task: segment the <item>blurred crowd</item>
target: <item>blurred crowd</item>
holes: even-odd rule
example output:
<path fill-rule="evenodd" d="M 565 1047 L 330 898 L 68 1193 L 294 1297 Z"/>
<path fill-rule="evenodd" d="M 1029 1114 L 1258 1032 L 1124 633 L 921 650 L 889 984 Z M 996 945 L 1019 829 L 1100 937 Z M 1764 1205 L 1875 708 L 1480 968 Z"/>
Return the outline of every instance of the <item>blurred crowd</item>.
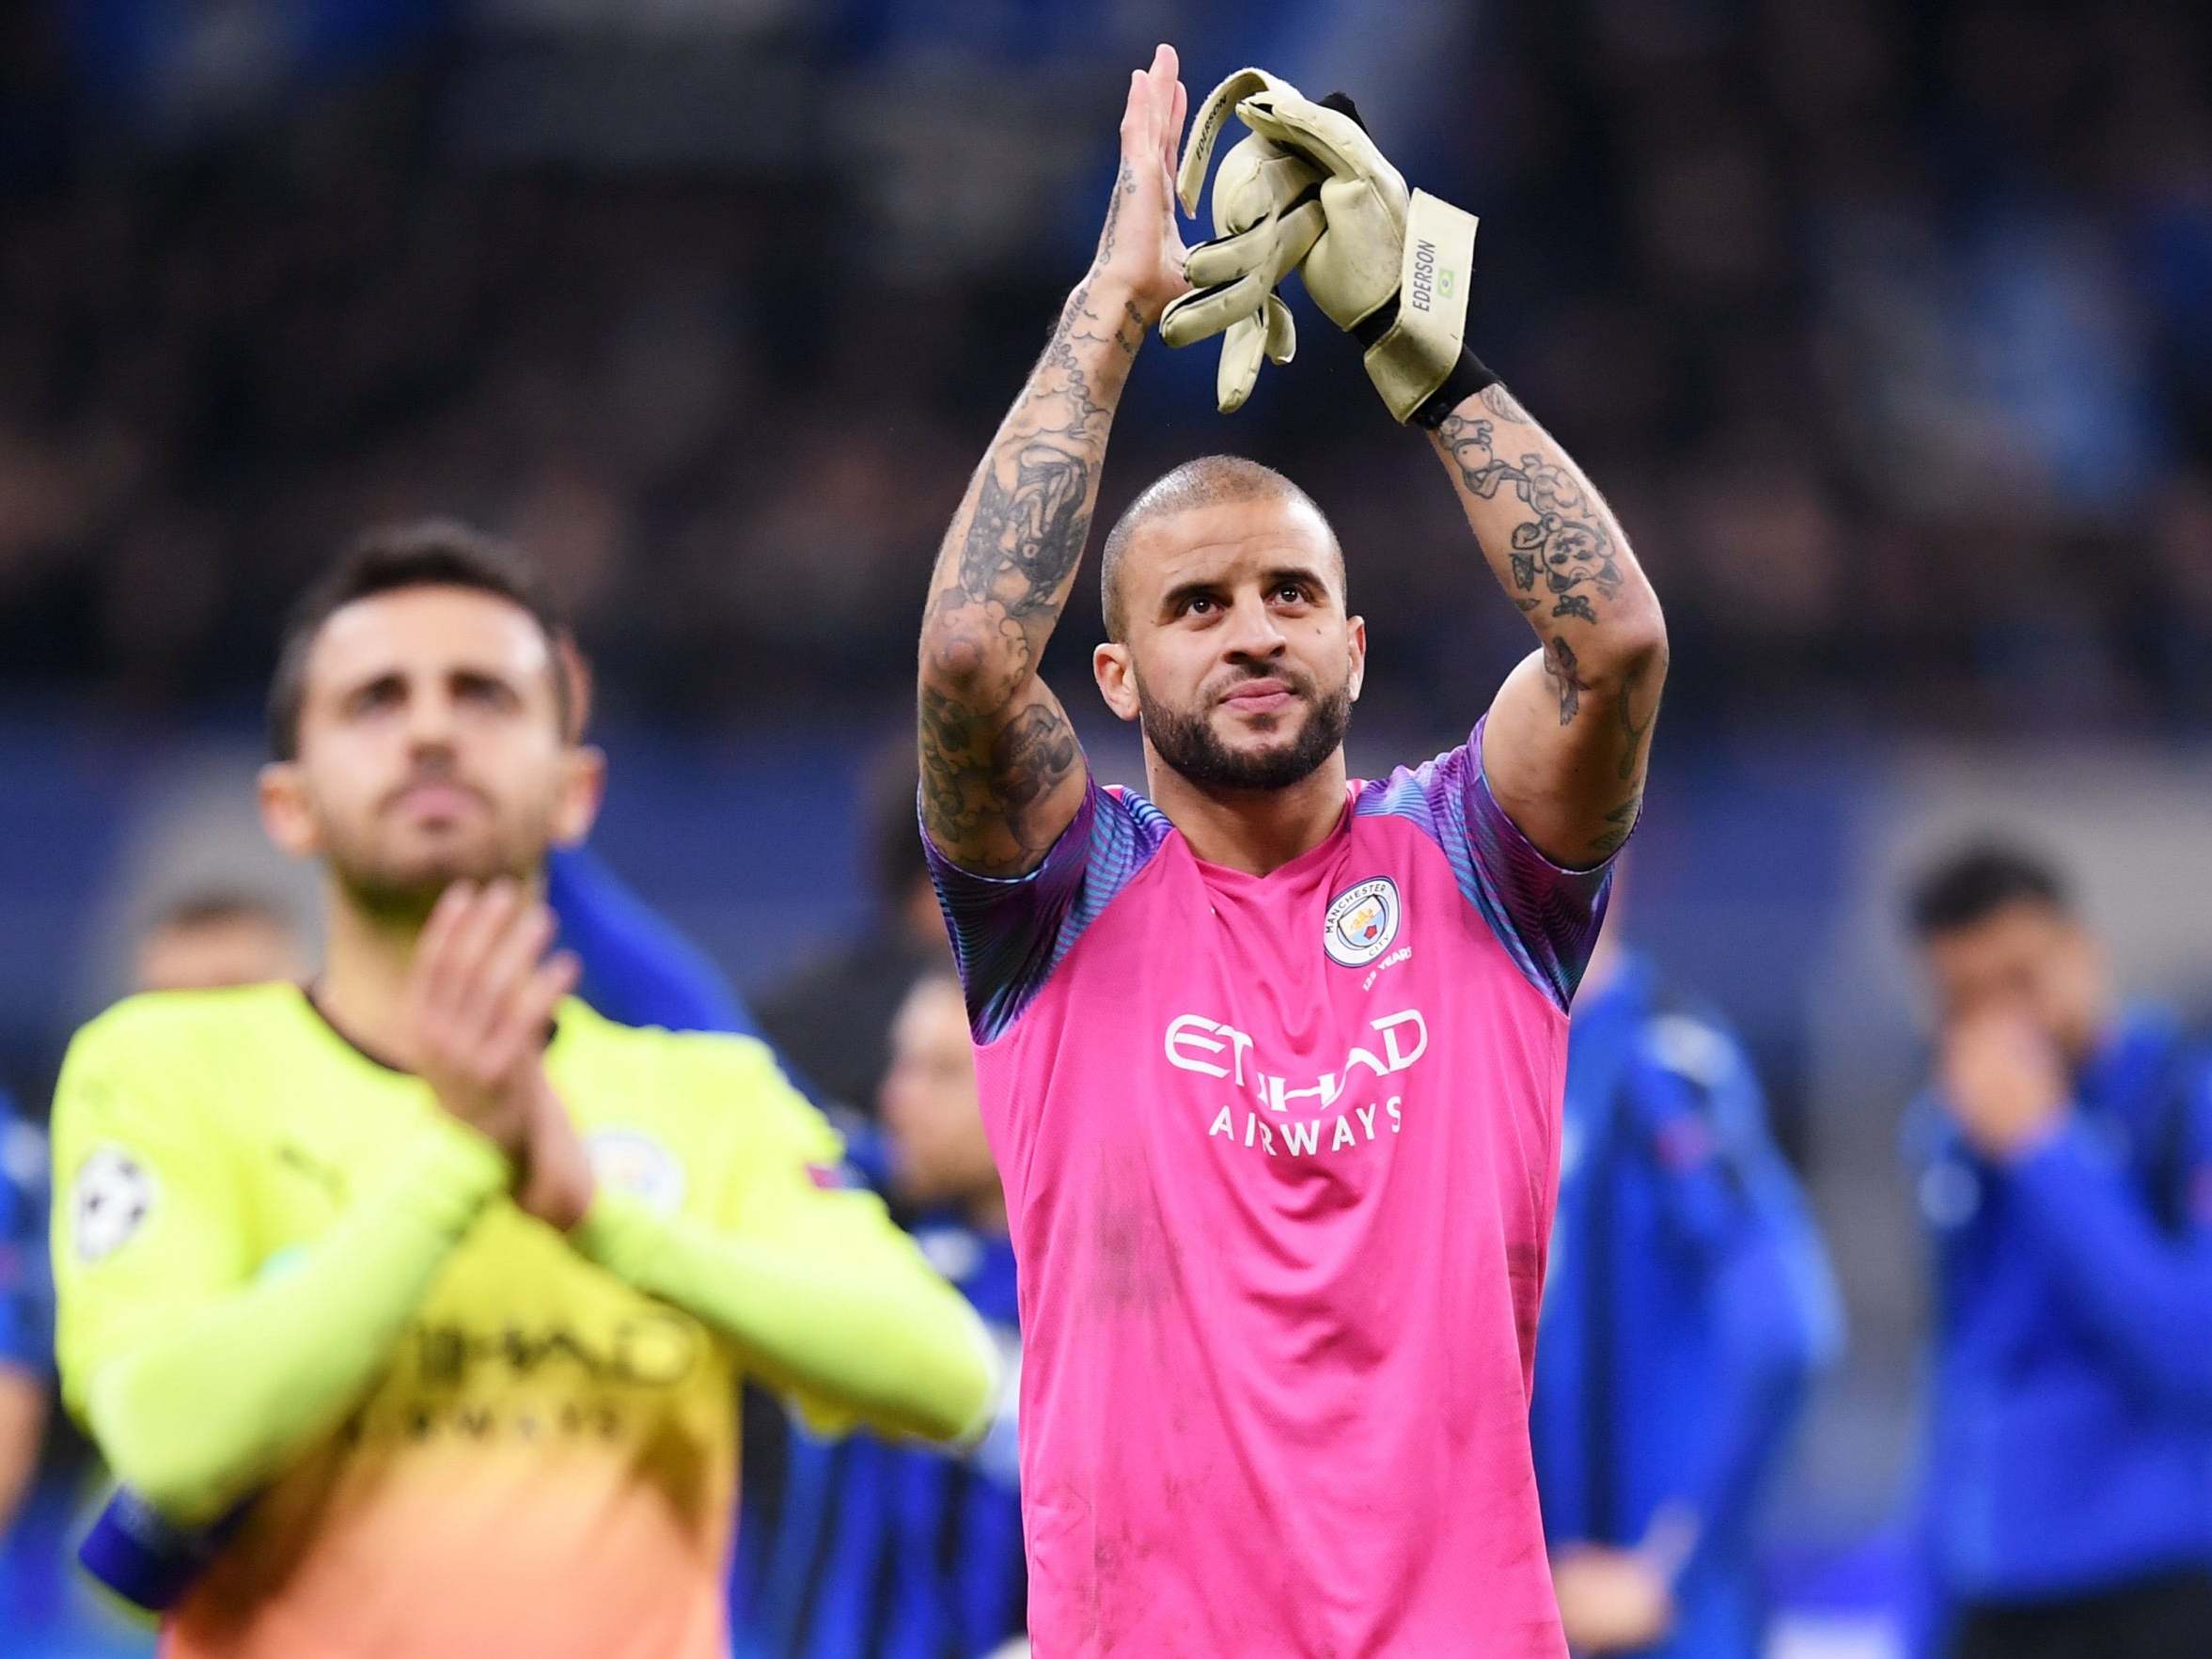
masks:
<path fill-rule="evenodd" d="M 649 51 L 590 7 L 424 7 L 404 49 L 381 35 L 313 98 L 265 70 L 247 113 L 135 119 L 103 51 L 39 8 L 12 23 L 20 104 L 0 251 L 0 685 L 91 690 L 140 710 L 251 694 L 281 599 L 360 523 L 435 507 L 506 529 L 554 568 L 624 711 L 698 724 L 793 707 L 880 709 L 902 696 L 917 586 L 977 446 L 1087 251 L 1116 86 L 1093 66 L 1166 22 L 1137 4 L 1051 26 L 922 30 L 905 7 L 675 8 Z M 2212 710 L 2212 127 L 2204 23 L 2194 8 L 1617 0 L 1561 8 L 1411 8 L 1395 55 L 1325 7 L 1226 9 L 1185 57 L 1200 85 L 1279 38 L 1286 74 L 1344 77 L 1407 170 L 1483 214 L 1476 336 L 1530 403 L 1590 460 L 1666 587 L 1677 646 L 1670 720 L 2173 727 Z M 1308 484 L 1342 527 L 1362 607 L 1427 696 L 1491 674 L 1469 657 L 1450 499 L 1413 481 L 1427 464 L 1344 394 L 1354 357 L 1307 311 L 1307 351 L 1232 422 L 1209 410 L 1210 364 L 1151 352 L 1107 486 L 1106 509 L 1165 464 L 1214 446 L 1257 452 Z M 698 120 L 700 63 L 732 65 L 719 124 Z"/>
<path fill-rule="evenodd" d="M 280 613 L 362 524 L 438 511 L 503 531 L 553 573 L 620 729 L 675 733 L 905 720 L 924 571 L 981 445 L 1086 258 L 1106 185 L 1119 64 L 1176 38 L 1196 91 L 1254 57 L 1318 92 L 1341 82 L 1410 176 L 1483 215 L 1473 338 L 1604 484 L 1665 597 L 1674 650 L 1666 741 L 1707 760 L 1736 732 L 1939 734 L 1977 755 L 2021 738 L 2202 739 L 2212 705 L 2212 22 L 2179 0 L 2080 7 L 2000 0 L 1623 0 L 1393 7 L 1236 0 L 1190 22 L 1155 4 L 537 0 L 238 0 L 205 7 L 51 0 L 0 20 L 0 712 L 89 705 L 146 728 L 242 715 L 261 696 Z M 2177 1129 L 2212 1102 L 2166 1053 L 2199 1052 L 2108 985 L 2084 908 L 2037 859 L 1984 861 L 1914 919 L 1938 993 L 2047 1001 L 2065 1075 L 1944 1039 L 1897 1172 L 1886 1112 L 1870 1182 L 1910 1197 L 1932 1247 L 1937 1428 L 1986 1413 L 1985 1376 L 2032 1353 L 2028 1411 L 1898 1498 L 1913 1589 L 1996 1601 L 2186 1565 L 2192 1620 L 2211 1580 L 2150 1524 L 2204 1531 L 2197 1497 L 2120 1491 L 2106 1514 L 2063 1485 L 2068 1468 L 2166 1467 L 2164 1440 L 2203 1443 L 2202 1241 L 2212 1225 L 2212 1153 Z M 1803 1091 L 1704 1003 L 1754 1019 L 1752 976 L 1691 987 L 1707 1077 L 1637 1058 L 1681 1022 L 1665 961 L 1637 960 L 1584 1000 L 1569 1110 L 1606 1127 L 1579 1202 L 1645 1193 L 1652 1229 L 1710 1246 L 1664 1289 L 1714 1317 L 1714 1372 L 1766 1387 L 1743 1467 L 1708 1471 L 1743 1529 L 1837 1337 L 1813 1226 L 1767 1137 L 1758 1077 L 1785 1107 Z M 1354 598 L 1389 653 L 1361 721 L 1396 733 L 1482 705 L 1526 635 L 1470 565 L 1451 495 L 1358 389 L 1355 352 L 1296 295 L 1302 351 L 1232 420 L 1212 410 L 1213 352 L 1145 352 L 1099 510 L 1191 454 L 1226 447 L 1263 458 L 1312 490 L 1349 550 Z M 755 1025 L 853 1134 L 864 1173 L 897 1194 L 900 1136 L 935 1141 L 940 1173 L 978 1175 L 935 908 L 912 835 L 910 775 L 892 769 L 850 813 L 872 877 L 873 922 L 828 957 L 795 955 L 721 1022 Z M 832 1494 L 891 1478 L 857 1454 L 793 1438 L 752 1421 L 746 1503 L 780 1555 L 740 1560 L 734 1590 L 773 1653 L 896 1538 L 886 1518 L 848 1549 Z M 294 975 L 296 918 L 221 890 L 161 913 L 133 975 L 143 985 Z M 1680 1411 L 1659 1401 L 1649 1436 L 1610 1447 L 1637 1479 L 1553 1540 L 1603 1604 L 1630 1549 L 1668 1543 Z M 1548 1311 L 1556 1457 L 1587 1453 L 1607 1356 L 1569 1363 L 1628 1277 L 1584 1269 Z M 82 1448 L 54 1443 L 48 1485 L 0 1585 L 64 1621 L 60 1542 L 83 1521 Z M 1773 833 L 1782 808 L 1745 788 L 1693 825 L 1740 819 L 1729 880 L 1759 839 L 1794 891 L 1840 883 L 1847 852 Z M 983 1182 L 902 1200 L 992 1293 L 1004 1224 Z M 1792 1353 L 1738 1365 L 1721 1344 L 1722 1279 L 1767 1271 Z M 2006 1104 L 2065 1160 L 2036 1208 L 2007 1186 Z M 2124 1296 L 2033 1258 L 2053 1236 L 2105 1251 Z M 1715 961 L 1759 962 L 1746 907 L 1699 913 Z M 1776 984 L 1834 962 L 1796 912 Z M 1991 1542 L 1964 1510 L 1994 1492 L 2036 1525 Z M 0 1144 L 26 1194 L 44 1157 L 19 1125 Z M 45 1383 L 0 1405 L 32 1446 Z M 1640 1270 L 1677 1263 L 1639 1234 L 1611 1244 Z M 1003 1435 L 961 1476 L 1007 1485 Z M 1948 1030 L 1963 1016 L 1914 984 L 1915 1013 Z M 1068 636 L 1101 627 L 1086 585 Z M 1998 953 L 1944 964 L 1964 935 Z M 36 1240 L 0 1266 L 34 1277 Z"/>

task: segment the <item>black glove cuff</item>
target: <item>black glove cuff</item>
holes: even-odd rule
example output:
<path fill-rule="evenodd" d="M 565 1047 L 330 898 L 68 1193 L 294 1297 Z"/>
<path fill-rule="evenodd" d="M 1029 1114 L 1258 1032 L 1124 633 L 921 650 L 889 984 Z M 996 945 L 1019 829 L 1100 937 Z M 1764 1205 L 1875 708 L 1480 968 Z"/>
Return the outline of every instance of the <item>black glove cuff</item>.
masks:
<path fill-rule="evenodd" d="M 1432 430 L 1438 428 L 1459 404 L 1467 399 L 1499 382 L 1501 378 L 1463 344 L 1458 362 L 1441 386 L 1415 411 L 1409 423 Z"/>

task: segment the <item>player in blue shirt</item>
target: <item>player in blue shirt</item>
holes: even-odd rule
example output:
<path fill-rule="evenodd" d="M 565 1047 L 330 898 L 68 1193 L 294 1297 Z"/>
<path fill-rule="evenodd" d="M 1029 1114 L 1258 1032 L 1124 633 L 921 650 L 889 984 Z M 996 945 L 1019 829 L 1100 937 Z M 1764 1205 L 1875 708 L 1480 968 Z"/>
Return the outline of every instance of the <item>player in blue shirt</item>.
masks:
<path fill-rule="evenodd" d="M 0 1095 L 0 1539 L 5 1539 L 37 1466 L 52 1385 L 52 1301 L 46 1252 L 46 1155 L 42 1135 L 19 1117 L 6 1095 Z"/>
<path fill-rule="evenodd" d="M 778 1491 L 747 1468 L 736 1568 L 740 1659 L 980 1659 L 1022 1634 L 1026 1620 L 1026 1582 L 1014 1429 L 1019 1357 L 1014 1263 L 999 1181 L 983 1134 L 963 994 L 948 969 L 919 979 L 898 1014 L 881 1106 L 892 1192 L 920 1216 L 914 1233 L 935 1268 L 969 1296 L 1002 1351 L 1003 1403 L 981 1440 L 961 1454 L 893 1444 L 863 1435 L 826 1445 L 793 1430 Z"/>
<path fill-rule="evenodd" d="M 1812 1374 L 1836 1353 L 1841 1318 L 1827 1259 L 1796 1181 L 1769 1138 L 1760 1088 L 1737 1041 L 1708 1014 L 1673 1000 L 1648 960 L 1621 948 L 1609 927 L 1583 981 L 1571 1026 L 1559 1205 L 1541 1329 L 1530 1431 L 1562 1621 L 1577 1654 L 1632 1653 L 1679 1659 L 1749 1659 L 1760 1651 L 1764 1615 L 1751 1533 L 1758 1500 L 1796 1421 Z"/>
<path fill-rule="evenodd" d="M 577 995 L 617 1024 L 680 1030 L 757 1035 L 753 1021 L 719 970 L 700 949 L 648 906 L 588 846 L 554 851 L 547 859 L 547 901 L 559 920 L 561 946 L 576 954 L 584 967 Z"/>
<path fill-rule="evenodd" d="M 1942 1651 L 1956 1659 L 2200 1659 L 2212 1651 L 2212 1057 L 2160 1011 L 2118 1002 L 2103 950 L 2076 910 L 2057 871 L 2040 857 L 1991 843 L 1964 850 L 1926 873 L 1910 897 L 1911 918 L 1930 973 L 1939 1032 L 1935 1080 L 1907 1120 L 1907 1148 L 1936 1253 L 1936 1349 L 1922 1517 Z"/>

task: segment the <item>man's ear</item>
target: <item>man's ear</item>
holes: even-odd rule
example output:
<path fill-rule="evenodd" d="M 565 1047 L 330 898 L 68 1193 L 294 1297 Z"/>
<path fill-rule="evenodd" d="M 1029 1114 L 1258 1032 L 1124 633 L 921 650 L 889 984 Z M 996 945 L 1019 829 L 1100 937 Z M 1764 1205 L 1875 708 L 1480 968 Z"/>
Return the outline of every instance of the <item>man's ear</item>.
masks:
<path fill-rule="evenodd" d="M 261 820 L 268 837 L 281 851 L 296 860 L 316 857 L 322 852 L 322 842 L 308 802 L 304 775 L 298 763 L 278 761 L 263 765 L 258 776 L 257 792 Z"/>
<path fill-rule="evenodd" d="M 577 745 L 569 750 L 562 785 L 552 825 L 554 843 L 564 848 L 578 846 L 587 838 L 604 802 L 606 780 L 606 760 L 603 751 L 592 745 Z"/>
<path fill-rule="evenodd" d="M 1354 617 L 1349 619 L 1349 632 L 1348 644 L 1350 656 L 1348 688 L 1351 700 L 1357 702 L 1362 690 L 1367 651 L 1367 628 L 1363 618 Z"/>
<path fill-rule="evenodd" d="M 1109 710 L 1125 722 L 1138 718 L 1139 704 L 1133 664 L 1128 648 L 1122 644 L 1108 642 L 1093 648 L 1093 677 Z"/>

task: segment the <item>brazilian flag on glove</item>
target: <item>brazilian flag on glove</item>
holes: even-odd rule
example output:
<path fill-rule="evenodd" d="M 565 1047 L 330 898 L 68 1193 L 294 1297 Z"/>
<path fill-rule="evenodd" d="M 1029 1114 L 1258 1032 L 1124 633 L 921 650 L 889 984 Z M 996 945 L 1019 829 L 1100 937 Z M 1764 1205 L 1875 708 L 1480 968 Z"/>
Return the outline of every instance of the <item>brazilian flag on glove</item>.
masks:
<path fill-rule="evenodd" d="M 1201 111 L 1180 171 L 1179 192 L 1186 211 L 1193 211 L 1211 150 L 1231 109 L 1253 133 L 1226 155 L 1215 189 L 1216 240 L 1192 248 L 1185 268 L 1195 290 L 1169 306 L 1159 326 L 1171 347 L 1224 334 L 1219 405 L 1226 414 L 1241 405 L 1257 375 L 1261 345 L 1279 362 L 1288 362 L 1294 336 L 1275 284 L 1296 268 L 1317 306 L 1365 348 L 1365 367 L 1395 420 L 1434 428 L 1463 399 L 1498 379 L 1464 344 L 1477 218 L 1448 203 L 1408 186 L 1371 140 L 1349 100 L 1338 93 L 1316 102 L 1264 70 L 1246 70 L 1217 86 Z"/>

